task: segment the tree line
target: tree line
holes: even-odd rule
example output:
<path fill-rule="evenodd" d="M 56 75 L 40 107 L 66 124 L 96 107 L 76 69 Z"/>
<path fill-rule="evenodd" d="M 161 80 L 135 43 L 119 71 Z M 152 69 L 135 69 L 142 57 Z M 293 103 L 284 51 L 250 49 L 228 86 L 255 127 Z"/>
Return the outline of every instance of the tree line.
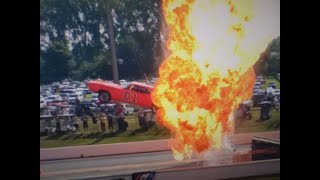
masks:
<path fill-rule="evenodd" d="M 107 19 L 106 12 L 106 0 L 40 0 L 40 83 L 44 84 L 68 78 L 76 80 L 82 80 L 86 78 L 95 78 L 112 79 L 111 55 L 109 45 L 109 40 Z M 167 36 L 167 31 L 160 31 L 166 29 L 161 8 L 161 0 L 111 0 L 111 12 L 113 19 L 113 26 L 115 38 L 117 59 L 122 59 L 123 63 L 118 65 L 119 73 L 119 77 L 128 79 L 135 78 L 143 78 L 145 74 L 149 76 L 156 76 L 158 68 L 165 55 L 165 40 Z M 268 53 L 267 60 L 259 65 L 268 68 L 262 68 L 265 73 L 274 73 L 278 71 L 280 58 L 280 37 L 273 42 L 275 47 Z"/>

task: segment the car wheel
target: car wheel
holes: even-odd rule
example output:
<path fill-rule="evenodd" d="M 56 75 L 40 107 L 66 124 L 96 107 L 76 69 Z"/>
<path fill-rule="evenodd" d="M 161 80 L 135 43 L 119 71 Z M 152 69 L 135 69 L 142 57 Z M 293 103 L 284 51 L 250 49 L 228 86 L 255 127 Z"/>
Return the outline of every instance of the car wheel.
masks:
<path fill-rule="evenodd" d="M 99 93 L 98 97 L 101 102 L 103 103 L 108 102 L 111 98 L 110 99 L 110 94 L 107 92 L 99 92 Z"/>

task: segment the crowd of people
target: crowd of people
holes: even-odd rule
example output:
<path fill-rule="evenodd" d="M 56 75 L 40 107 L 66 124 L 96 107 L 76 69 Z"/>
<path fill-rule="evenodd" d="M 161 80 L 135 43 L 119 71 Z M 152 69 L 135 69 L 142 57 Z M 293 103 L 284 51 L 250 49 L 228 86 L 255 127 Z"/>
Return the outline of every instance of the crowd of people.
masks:
<path fill-rule="evenodd" d="M 75 111 L 72 115 L 71 119 L 65 121 L 64 125 L 73 132 L 80 131 L 85 132 L 89 132 L 89 125 L 91 125 L 90 132 L 100 132 L 104 133 L 106 132 L 110 133 L 117 132 L 122 132 L 126 131 L 128 127 L 128 123 L 124 114 L 124 107 L 120 104 L 116 105 L 115 109 L 111 112 L 110 109 L 102 107 L 95 108 L 94 110 L 89 108 L 88 106 L 81 106 L 78 98 L 75 104 Z M 54 130 L 53 134 L 61 132 L 61 123 L 59 115 L 68 114 L 70 115 L 68 111 L 63 113 L 64 109 L 60 109 L 59 111 L 51 112 L 55 123 Z M 148 125 L 147 120 L 148 118 L 146 113 L 142 111 L 138 111 L 137 117 L 140 128 L 146 131 L 148 130 Z M 46 121 L 51 125 L 51 120 Z M 48 135 L 50 135 L 50 131 L 49 129 Z M 91 121 L 93 123 L 88 123 Z"/>

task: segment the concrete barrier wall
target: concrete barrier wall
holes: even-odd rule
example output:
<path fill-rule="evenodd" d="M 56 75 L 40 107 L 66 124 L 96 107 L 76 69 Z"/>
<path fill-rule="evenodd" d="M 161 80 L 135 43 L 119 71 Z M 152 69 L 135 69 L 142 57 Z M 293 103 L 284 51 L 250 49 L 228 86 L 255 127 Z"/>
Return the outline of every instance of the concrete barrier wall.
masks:
<path fill-rule="evenodd" d="M 226 179 L 253 176 L 269 175 L 274 174 L 280 174 L 280 158 L 275 160 L 258 161 L 252 162 L 240 163 L 220 166 L 203 168 L 198 168 L 178 170 L 159 172 L 156 173 L 154 180 L 163 180 L 161 179 L 172 180 L 176 179 L 191 180 L 198 179 L 205 180 Z"/>
<path fill-rule="evenodd" d="M 242 144 L 247 144 L 251 143 L 252 139 L 254 136 L 258 136 L 267 138 L 276 139 L 280 139 L 280 131 L 272 131 L 270 132 L 266 132 L 252 133 L 240 134 L 232 135 L 230 138 L 230 142 L 233 144 L 241 145 Z"/>
<path fill-rule="evenodd" d="M 199 179 L 204 180 L 219 180 L 226 179 L 247 177 L 254 176 L 263 176 L 276 174 L 280 174 L 280 159 L 275 159 L 273 160 L 269 160 L 259 161 L 240 163 L 231 164 L 219 166 L 214 166 L 202 168 L 194 168 L 176 169 L 164 171 L 157 171 L 153 179 L 156 180 L 174 180 L 178 179 L 189 180 Z M 91 180 L 132 180 L 132 174 L 123 174 L 125 175 L 111 176 L 107 176 L 79 178 L 73 180 L 80 180 L 84 179 Z"/>
<path fill-rule="evenodd" d="M 169 144 L 168 146 L 169 139 L 164 140 L 146 141 L 124 143 L 106 144 L 100 145 L 96 145 L 78 146 L 70 147 L 56 148 L 40 149 L 40 161 L 49 160 L 69 159 L 71 158 L 90 157 L 101 156 L 114 155 L 127 154 L 148 152 L 165 151 L 170 149 Z M 271 138 L 280 138 L 280 131 L 274 131 L 272 132 L 254 133 L 246 134 L 242 134 L 232 135 L 230 138 L 230 143 L 240 145 L 243 144 L 250 144 L 253 137 L 255 136 L 259 136 Z"/>

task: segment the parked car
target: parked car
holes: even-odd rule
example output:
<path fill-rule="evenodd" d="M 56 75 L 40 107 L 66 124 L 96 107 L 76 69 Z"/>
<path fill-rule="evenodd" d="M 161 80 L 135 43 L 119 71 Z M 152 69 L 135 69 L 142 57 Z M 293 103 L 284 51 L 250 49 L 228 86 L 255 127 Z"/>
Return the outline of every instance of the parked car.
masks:
<path fill-rule="evenodd" d="M 48 96 L 50 96 L 45 93 L 42 93 L 40 94 L 45 100 Z"/>
<path fill-rule="evenodd" d="M 41 95 L 45 96 L 49 96 L 52 95 L 51 91 L 47 90 L 42 90 L 41 93 Z"/>
<path fill-rule="evenodd" d="M 274 89 L 274 91 L 272 93 L 275 98 L 276 96 L 276 99 L 280 100 L 280 89 Z"/>
<path fill-rule="evenodd" d="M 65 88 L 61 90 L 60 93 L 61 95 L 62 93 L 64 97 L 67 96 L 71 95 L 69 94 L 74 94 L 75 93 L 75 89 L 73 89 Z"/>
<path fill-rule="evenodd" d="M 120 85 L 124 87 L 125 87 L 129 84 L 128 83 L 126 80 L 122 79 L 123 80 L 119 80 Z"/>
<path fill-rule="evenodd" d="M 71 93 L 73 94 L 70 94 L 66 97 L 68 97 L 68 103 L 73 104 L 75 103 L 77 96 L 80 101 L 83 99 L 83 96 L 79 96 L 79 95 L 75 93 Z"/>
<path fill-rule="evenodd" d="M 70 83 L 67 81 L 65 81 L 61 83 L 64 87 L 68 86 Z"/>
<path fill-rule="evenodd" d="M 274 87 L 272 88 L 276 89 L 276 83 L 272 82 L 271 81 L 268 85 L 268 87 Z"/>
<path fill-rule="evenodd" d="M 257 76 L 256 79 L 256 81 L 261 82 L 263 84 L 267 83 L 266 82 L 266 80 L 262 77 L 264 76 Z"/>
<path fill-rule="evenodd" d="M 46 101 L 44 99 L 40 99 L 40 108 L 44 108 L 46 105 Z"/>
<path fill-rule="evenodd" d="M 49 103 L 55 100 L 62 101 L 62 100 L 61 96 L 57 95 L 51 95 L 47 97 L 46 100 L 48 106 L 48 102 Z"/>
<path fill-rule="evenodd" d="M 63 101 L 59 99 L 55 99 L 46 103 L 48 104 L 46 105 L 51 106 L 59 106 L 63 104 Z"/>
<path fill-rule="evenodd" d="M 88 107 L 92 110 L 94 110 L 99 106 L 95 103 L 93 103 L 89 101 L 81 101 L 80 104 L 81 108 L 83 108 L 87 106 Z"/>
<path fill-rule="evenodd" d="M 254 93 L 252 98 L 253 104 L 254 107 L 260 106 L 259 105 L 263 100 L 266 96 L 265 91 L 259 91 L 261 92 Z"/>
<path fill-rule="evenodd" d="M 67 100 L 68 98 L 68 93 L 60 93 L 60 95 L 62 99 L 63 100 Z"/>
<path fill-rule="evenodd" d="M 254 89 L 253 91 L 253 95 L 259 94 L 260 93 L 264 93 L 265 91 L 261 89 Z"/>
<path fill-rule="evenodd" d="M 100 104 L 100 107 L 104 109 L 106 113 L 107 112 L 108 112 L 114 115 L 115 115 L 116 111 L 116 104 L 114 103 L 108 103 L 104 104 Z"/>
<path fill-rule="evenodd" d="M 125 115 L 129 115 L 134 113 L 134 108 L 127 104 L 122 104 L 122 105 L 124 109 L 124 113 Z"/>
<path fill-rule="evenodd" d="M 261 89 L 262 87 L 262 83 L 258 81 L 256 81 L 254 85 L 254 88 L 257 89 Z"/>

